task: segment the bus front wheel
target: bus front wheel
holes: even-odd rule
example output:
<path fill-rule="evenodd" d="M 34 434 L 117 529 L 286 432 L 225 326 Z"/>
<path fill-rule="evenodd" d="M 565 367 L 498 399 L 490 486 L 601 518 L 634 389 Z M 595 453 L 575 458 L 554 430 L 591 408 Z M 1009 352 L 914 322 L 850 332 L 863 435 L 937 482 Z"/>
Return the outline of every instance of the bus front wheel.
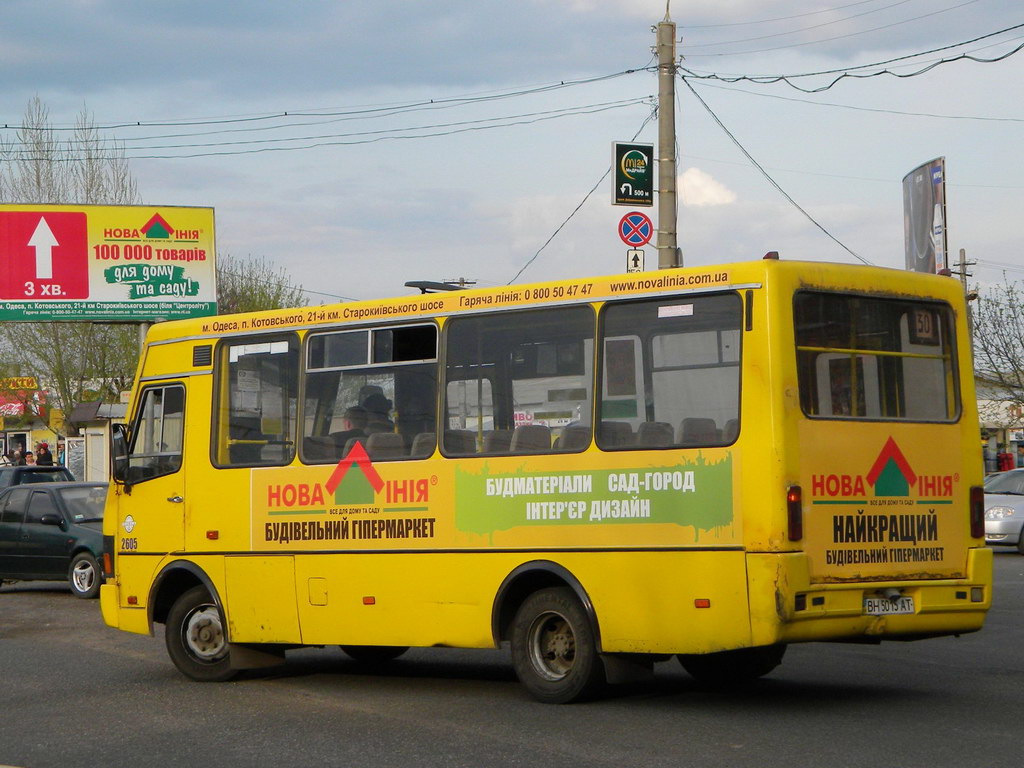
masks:
<path fill-rule="evenodd" d="M 604 669 L 597 652 L 594 632 L 588 616 L 573 591 L 565 586 L 540 590 L 527 598 L 517 612 L 512 626 L 511 643 L 512 661 L 519 680 L 536 699 L 545 703 L 561 704 L 592 697 L 605 684 Z"/>
<path fill-rule="evenodd" d="M 219 682 L 229 680 L 238 673 L 230 667 L 229 648 L 224 623 L 220 611 L 204 586 L 197 586 L 183 593 L 173 604 L 167 616 L 165 639 L 169 655 L 178 669 L 187 676 L 200 682 Z"/>
<path fill-rule="evenodd" d="M 786 649 L 786 645 L 777 645 L 745 648 L 706 654 L 678 654 L 678 658 L 684 669 L 701 684 L 719 686 L 737 685 L 752 681 L 769 673 L 780 664 Z"/>

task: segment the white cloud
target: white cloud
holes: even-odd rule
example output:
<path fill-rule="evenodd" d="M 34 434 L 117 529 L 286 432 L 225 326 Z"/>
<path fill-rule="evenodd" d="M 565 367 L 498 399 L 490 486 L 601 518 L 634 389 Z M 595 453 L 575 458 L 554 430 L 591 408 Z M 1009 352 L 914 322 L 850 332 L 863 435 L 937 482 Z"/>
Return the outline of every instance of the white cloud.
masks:
<path fill-rule="evenodd" d="M 737 198 L 736 194 L 723 184 L 717 181 L 707 173 L 697 168 L 688 168 L 679 179 L 680 198 L 684 206 L 697 206 L 695 207 L 728 205 L 734 203 Z"/>

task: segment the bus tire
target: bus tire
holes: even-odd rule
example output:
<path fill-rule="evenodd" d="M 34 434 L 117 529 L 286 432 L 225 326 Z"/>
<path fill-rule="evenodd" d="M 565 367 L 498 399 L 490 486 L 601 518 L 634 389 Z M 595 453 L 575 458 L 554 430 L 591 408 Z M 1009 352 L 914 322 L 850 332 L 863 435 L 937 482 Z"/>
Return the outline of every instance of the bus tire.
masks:
<path fill-rule="evenodd" d="M 374 646 L 352 645 L 341 645 L 340 649 L 353 659 L 357 661 L 373 664 L 384 663 L 396 659 L 409 650 L 407 646 Z"/>
<path fill-rule="evenodd" d="M 677 654 L 678 658 L 685 671 L 701 684 L 712 686 L 723 686 L 738 685 L 756 680 L 774 670 L 781 662 L 787 646 L 782 643 L 777 645 L 745 648 L 706 654 Z"/>
<path fill-rule="evenodd" d="M 534 698 L 544 703 L 561 704 L 593 697 L 605 685 L 604 668 L 597 652 L 594 630 L 583 607 L 573 591 L 567 587 L 556 587 L 539 590 L 530 595 L 516 613 L 511 632 L 511 649 L 513 665 L 518 678 Z"/>
<path fill-rule="evenodd" d="M 68 573 L 68 579 L 72 594 L 76 597 L 84 599 L 92 599 L 97 597 L 103 580 L 97 560 L 89 552 L 80 552 L 71 561 Z"/>
<path fill-rule="evenodd" d="M 233 678 L 237 673 L 230 665 L 229 648 L 224 620 L 218 607 L 204 586 L 196 586 L 183 593 L 173 604 L 167 616 L 165 640 L 169 655 L 177 668 L 184 674 L 194 680 L 202 682 L 221 682 Z"/>

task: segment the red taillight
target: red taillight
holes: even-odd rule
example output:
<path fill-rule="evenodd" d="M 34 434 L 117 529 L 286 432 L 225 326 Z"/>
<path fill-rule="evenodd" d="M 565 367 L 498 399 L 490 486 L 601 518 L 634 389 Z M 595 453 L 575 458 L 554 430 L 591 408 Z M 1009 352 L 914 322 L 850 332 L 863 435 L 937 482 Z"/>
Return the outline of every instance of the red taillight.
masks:
<path fill-rule="evenodd" d="M 786 494 L 787 513 L 788 523 L 788 539 L 795 542 L 801 540 L 803 536 L 802 493 L 800 486 L 794 485 L 788 488 Z"/>
<path fill-rule="evenodd" d="M 970 488 L 969 503 L 970 535 L 974 538 L 982 538 L 985 532 L 984 527 L 984 489 L 980 486 L 973 486 Z"/>

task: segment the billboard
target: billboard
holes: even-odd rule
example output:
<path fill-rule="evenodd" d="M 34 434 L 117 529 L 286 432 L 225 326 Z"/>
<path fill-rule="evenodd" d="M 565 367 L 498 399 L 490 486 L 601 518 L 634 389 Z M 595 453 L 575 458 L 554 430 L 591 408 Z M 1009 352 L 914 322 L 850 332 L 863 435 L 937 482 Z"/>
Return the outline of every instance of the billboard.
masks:
<path fill-rule="evenodd" d="M 644 206 L 653 206 L 654 148 L 653 144 L 644 144 L 613 142 L 613 205 Z"/>
<path fill-rule="evenodd" d="M 42 205 L 0 205 L 0 320 L 24 322 L 70 321 L 145 322 L 216 314 L 216 268 L 213 208 L 138 206 Z"/>
<path fill-rule="evenodd" d="M 934 273 L 947 268 L 947 243 L 944 157 L 939 157 L 918 167 L 903 178 L 905 244 L 906 270 Z"/>

